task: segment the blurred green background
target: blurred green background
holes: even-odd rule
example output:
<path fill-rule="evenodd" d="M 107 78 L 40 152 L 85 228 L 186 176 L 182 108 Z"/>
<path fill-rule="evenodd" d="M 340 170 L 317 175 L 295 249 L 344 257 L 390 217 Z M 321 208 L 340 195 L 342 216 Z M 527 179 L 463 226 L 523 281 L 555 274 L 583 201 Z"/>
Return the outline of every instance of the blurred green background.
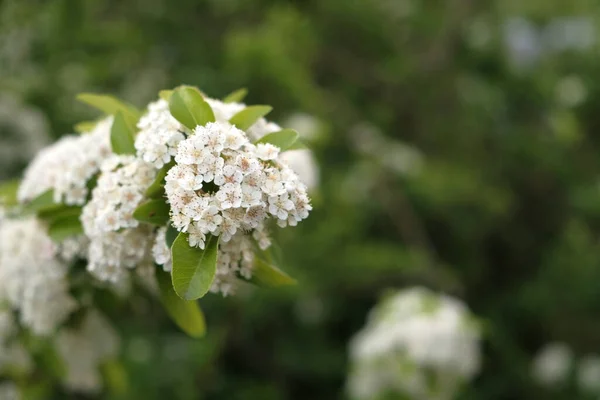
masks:
<path fill-rule="evenodd" d="M 314 116 L 312 145 L 321 167 L 321 186 L 313 196 L 315 209 L 308 221 L 278 234 L 287 270 L 300 281 L 292 290 L 250 290 L 230 299 L 210 295 L 201 301 L 207 315 L 209 336 L 201 342 L 185 338 L 166 317 L 157 302 L 143 296 L 126 301 L 112 317 L 123 336 L 123 358 L 130 377 L 129 399 L 343 399 L 347 364 L 347 343 L 364 323 L 367 313 L 386 288 L 425 285 L 463 298 L 485 324 L 484 365 L 478 378 L 467 388 L 461 399 L 587 399 L 574 385 L 548 392 L 531 379 L 531 359 L 544 344 L 557 340 L 567 342 L 578 356 L 600 351 L 600 79 L 600 3 L 578 0 L 447 0 L 206 0 L 202 1 L 0 0 L 0 156 L 2 178 L 16 175 L 34 153 L 30 148 L 72 131 L 73 124 L 96 116 L 73 98 L 80 92 L 110 92 L 141 107 L 156 97 L 158 90 L 184 84 L 197 85 L 212 97 L 221 97 L 239 87 L 249 88 L 248 103 L 274 105 L 273 119 L 282 123 L 297 112 Z M 80 398 L 56 390 L 56 399 Z"/>

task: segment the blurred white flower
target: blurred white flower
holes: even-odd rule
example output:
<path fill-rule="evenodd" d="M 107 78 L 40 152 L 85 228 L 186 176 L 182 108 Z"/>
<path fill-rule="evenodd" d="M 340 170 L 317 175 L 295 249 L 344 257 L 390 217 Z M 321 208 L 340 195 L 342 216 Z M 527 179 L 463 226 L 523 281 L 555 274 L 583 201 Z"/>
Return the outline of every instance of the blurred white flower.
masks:
<path fill-rule="evenodd" d="M 424 288 L 414 288 L 399 291 L 385 298 L 370 314 L 368 322 L 364 329 L 355 336 L 351 343 L 350 349 L 351 369 L 348 382 L 348 389 L 353 399 L 376 399 L 386 393 L 395 393 L 413 399 L 452 399 L 462 385 L 475 376 L 480 367 L 480 331 L 473 322 L 471 314 L 464 304 L 457 300 L 444 295 L 438 295 Z"/>
<path fill-rule="evenodd" d="M 41 335 L 49 335 L 60 325 L 77 306 L 76 302 L 69 293 L 69 285 L 67 279 L 68 266 L 57 258 L 57 248 L 45 232 L 45 227 L 33 218 L 19 220 L 3 220 L 0 225 L 0 298 L 5 298 L 14 309 L 19 311 L 20 319 L 23 324 L 31 329 L 34 334 Z"/>
<path fill-rule="evenodd" d="M 54 190 L 54 202 L 63 203 L 70 205 L 83 205 L 89 193 L 87 185 L 89 180 L 99 172 L 100 164 L 111 154 L 110 139 L 110 131 L 112 124 L 112 117 L 107 117 L 96 125 L 90 132 L 77 136 L 66 136 L 54 144 L 40 151 L 26 170 L 18 193 L 19 201 L 24 202 L 29 201 L 50 189 Z"/>
<path fill-rule="evenodd" d="M 0 400 L 22 400 L 21 394 L 18 388 L 14 382 L 7 381 L 0 383 Z"/>
<path fill-rule="evenodd" d="M 578 362 L 577 379 L 579 387 L 582 391 L 597 395 L 600 395 L 600 356 L 596 355 L 587 355 Z"/>
<path fill-rule="evenodd" d="M 555 90 L 555 97 L 560 104 L 566 107 L 575 107 L 584 102 L 587 96 L 587 90 L 579 76 L 574 75 L 570 75 L 558 81 Z"/>
<path fill-rule="evenodd" d="M 94 309 L 89 309 L 86 314 L 80 326 L 74 329 L 65 328 L 60 331 L 56 338 L 56 348 L 66 367 L 66 375 L 63 379 L 63 383 L 70 391 L 86 393 L 97 393 L 101 391 L 103 385 L 99 368 L 101 364 L 114 358 L 119 354 L 120 340 L 116 332 L 104 316 Z"/>
<path fill-rule="evenodd" d="M 564 384 L 568 377 L 569 372 L 572 366 L 573 360 L 573 354 L 571 350 L 566 344 L 559 342 L 554 342 L 546 345 L 539 351 L 533 362 L 532 371 L 534 378 L 542 385 L 548 387 L 555 387 Z"/>

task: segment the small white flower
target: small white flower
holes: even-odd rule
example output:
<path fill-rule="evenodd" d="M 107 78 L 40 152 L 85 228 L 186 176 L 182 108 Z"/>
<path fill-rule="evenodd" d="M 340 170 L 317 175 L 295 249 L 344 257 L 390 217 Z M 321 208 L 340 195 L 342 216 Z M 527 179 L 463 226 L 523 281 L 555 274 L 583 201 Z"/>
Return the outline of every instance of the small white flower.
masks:
<path fill-rule="evenodd" d="M 241 186 L 230 183 L 225 183 L 216 194 L 215 198 L 219 201 L 220 207 L 223 210 L 240 207 L 242 200 L 242 191 Z"/>
<path fill-rule="evenodd" d="M 269 143 L 259 143 L 256 147 L 256 153 L 258 158 L 264 160 L 273 160 L 277 158 L 279 154 L 280 150 L 279 148 Z"/>
<path fill-rule="evenodd" d="M 282 220 L 287 220 L 288 216 L 288 212 L 294 208 L 294 204 L 289 198 L 288 194 L 284 194 L 279 196 L 269 197 L 268 201 L 269 203 L 269 212 L 273 215 Z"/>

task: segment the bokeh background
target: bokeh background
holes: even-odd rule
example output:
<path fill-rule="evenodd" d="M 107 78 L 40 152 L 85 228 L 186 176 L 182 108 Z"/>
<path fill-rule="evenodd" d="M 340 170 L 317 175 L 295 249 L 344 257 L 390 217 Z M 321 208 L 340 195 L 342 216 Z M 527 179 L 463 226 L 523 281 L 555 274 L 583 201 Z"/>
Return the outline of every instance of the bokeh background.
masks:
<path fill-rule="evenodd" d="M 344 399 L 348 340 L 363 326 L 367 313 L 386 289 L 422 285 L 463 298 L 484 325 L 484 365 L 478 377 L 464 392 L 461 399 L 589 399 L 572 384 L 549 391 L 532 379 L 531 361 L 540 348 L 552 341 L 566 342 L 579 357 L 600 351 L 600 3 L 583 0 L 445 0 L 203 0 L 108 0 L 0 0 L 0 178 L 16 177 L 38 148 L 73 130 L 74 123 L 96 117 L 92 110 L 74 101 L 77 92 L 110 92 L 141 107 L 156 97 L 158 90 L 183 84 L 196 85 L 215 98 L 241 87 L 249 88 L 248 103 L 274 105 L 270 118 L 306 133 L 321 167 L 320 187 L 313 193 L 315 210 L 308 220 L 278 237 L 286 269 L 300 281 L 294 289 L 250 290 L 230 299 L 212 295 L 202 299 L 210 333 L 204 340 L 187 339 L 168 319 L 157 302 L 143 296 L 119 305 L 112 317 L 123 337 L 123 358 L 129 377 L 128 399 Z M 79 398 L 56 390 L 55 399 Z"/>

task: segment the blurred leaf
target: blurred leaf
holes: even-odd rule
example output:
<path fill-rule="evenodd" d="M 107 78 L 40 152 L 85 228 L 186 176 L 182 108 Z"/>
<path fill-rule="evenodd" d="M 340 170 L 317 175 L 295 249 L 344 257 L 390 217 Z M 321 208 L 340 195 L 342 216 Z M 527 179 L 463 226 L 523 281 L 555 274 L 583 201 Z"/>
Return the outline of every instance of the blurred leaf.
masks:
<path fill-rule="evenodd" d="M 110 139 L 113 152 L 120 155 L 135 155 L 136 152 L 134 144 L 135 140 L 135 122 L 125 116 L 121 111 L 116 111 L 111 129 L 111 134 Z"/>
<path fill-rule="evenodd" d="M 203 297 L 209 290 L 214 279 L 216 268 L 219 238 L 218 236 L 209 235 L 206 240 L 204 250 L 199 248 L 190 246 L 188 240 L 188 234 L 184 233 L 180 233 L 174 242 L 172 248 L 172 257 L 173 265 L 172 278 L 173 286 L 176 292 L 182 299 L 189 300 L 194 300 Z"/>
<path fill-rule="evenodd" d="M 173 90 L 161 90 L 159 93 L 159 97 L 164 100 L 168 102 L 173 92 Z"/>
<path fill-rule="evenodd" d="M 203 126 L 210 122 L 215 122 L 215 117 L 212 109 L 197 89 L 185 86 L 176 89 L 172 94 L 169 101 L 169 108 L 172 116 L 192 131 L 196 126 Z"/>
<path fill-rule="evenodd" d="M 77 123 L 74 127 L 74 130 L 79 133 L 84 133 L 89 132 L 94 129 L 95 126 L 97 125 L 98 121 L 85 121 Z"/>
<path fill-rule="evenodd" d="M 10 207 L 14 206 L 18 204 L 18 192 L 20 185 L 20 180 L 13 180 L 9 181 L 0 183 L 0 204 L 6 207 Z"/>
<path fill-rule="evenodd" d="M 168 223 L 169 219 L 170 208 L 164 199 L 153 199 L 139 205 L 133 213 L 133 217 L 137 220 L 141 222 L 162 226 Z"/>
<path fill-rule="evenodd" d="M 108 115 L 113 115 L 120 111 L 136 120 L 139 119 L 140 113 L 134 106 L 123 102 L 115 97 L 110 95 L 102 95 L 90 93 L 80 93 L 76 98 L 80 101 L 102 111 L 103 112 Z"/>
<path fill-rule="evenodd" d="M 183 300 L 175 293 L 171 278 L 170 273 L 158 270 L 156 272 L 157 281 L 159 286 L 161 299 L 164 306 L 168 313 L 176 324 L 186 333 L 191 337 L 198 338 L 205 335 L 206 329 L 204 316 L 196 300 L 189 301 Z"/>
<path fill-rule="evenodd" d="M 269 143 L 280 148 L 282 152 L 291 148 L 295 144 L 299 137 L 298 132 L 292 129 L 285 129 L 280 131 L 271 133 L 266 135 L 260 139 L 256 142 L 257 144 L 262 143 Z"/>
<path fill-rule="evenodd" d="M 64 216 L 66 217 L 61 217 L 54 220 L 48 225 L 48 234 L 51 239 L 55 242 L 59 243 L 70 237 L 82 234 L 84 233 L 83 227 L 79 218 L 79 216 Z"/>
<path fill-rule="evenodd" d="M 251 282 L 259 286 L 270 287 L 278 287 L 283 286 L 294 285 L 298 282 L 281 270 L 262 259 L 256 256 L 254 264 L 254 268 L 252 274 Z"/>
<path fill-rule="evenodd" d="M 118 360 L 110 360 L 105 362 L 101 365 L 101 369 L 106 385 L 111 393 L 118 396 L 125 396 L 129 391 L 129 383 L 128 374 L 122 363 Z"/>
<path fill-rule="evenodd" d="M 249 128 L 261 118 L 268 114 L 272 110 L 272 106 L 262 105 L 256 105 L 254 106 L 250 106 L 239 112 L 232 117 L 229 122 L 234 125 L 239 129 L 243 130 L 247 130 Z"/>
<path fill-rule="evenodd" d="M 24 205 L 23 212 L 25 214 L 34 214 L 34 213 L 50 211 L 63 207 L 63 205 L 59 203 L 54 203 L 54 190 L 50 189 L 48 190 L 29 202 Z"/>
<path fill-rule="evenodd" d="M 223 100 L 223 102 L 228 103 L 238 103 L 242 101 L 247 96 L 248 92 L 249 91 L 245 88 L 241 88 L 226 96 Z"/>
<path fill-rule="evenodd" d="M 165 165 L 158 171 L 154 181 L 146 191 L 145 193 L 146 197 L 153 198 L 158 198 L 164 196 L 164 179 L 170 169 L 175 165 L 175 161 L 171 161 L 171 162 Z"/>

